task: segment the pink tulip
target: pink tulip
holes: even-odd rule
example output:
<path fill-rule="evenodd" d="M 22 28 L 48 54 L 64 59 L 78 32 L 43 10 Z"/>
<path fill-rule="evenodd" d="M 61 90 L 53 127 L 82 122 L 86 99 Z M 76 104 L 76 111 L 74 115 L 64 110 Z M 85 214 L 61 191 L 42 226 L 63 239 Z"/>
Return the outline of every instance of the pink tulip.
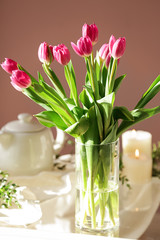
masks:
<path fill-rule="evenodd" d="M 106 58 L 106 63 L 107 69 L 109 66 L 111 58 L 111 54 L 109 52 Z"/>
<path fill-rule="evenodd" d="M 70 59 L 70 53 L 68 49 L 64 44 L 60 44 L 60 45 L 53 47 L 53 54 L 55 58 L 59 63 L 63 65 L 67 65 L 69 63 Z"/>
<path fill-rule="evenodd" d="M 15 70 L 14 72 L 13 70 L 11 77 L 10 76 L 11 80 L 11 83 L 16 89 L 20 91 L 20 89 L 24 88 L 28 88 L 31 84 L 31 80 L 29 76 L 23 71 L 21 70 Z"/>
<path fill-rule="evenodd" d="M 51 46 L 47 46 L 49 45 L 45 42 L 41 43 L 38 50 L 38 54 L 39 60 L 43 63 L 48 64 L 46 65 L 50 65 L 54 58 L 52 52 L 52 48 Z"/>
<path fill-rule="evenodd" d="M 73 49 L 79 56 L 84 57 L 86 56 L 87 57 L 91 55 L 92 51 L 92 43 L 89 37 L 82 37 L 77 41 L 77 45 L 76 45 L 72 42 L 71 41 L 71 45 Z"/>
<path fill-rule="evenodd" d="M 99 51 L 99 56 L 102 61 L 105 61 L 109 53 L 109 44 L 103 44 Z"/>
<path fill-rule="evenodd" d="M 110 37 L 109 44 L 109 49 L 111 54 L 113 58 L 118 59 L 122 57 L 124 53 L 126 45 L 126 41 L 125 37 L 121 38 L 120 38 L 116 40 L 114 36 L 113 35 Z"/>
<path fill-rule="evenodd" d="M 17 62 L 14 61 L 8 58 L 5 58 L 5 60 L 1 65 L 1 66 L 7 73 L 12 74 L 12 71 L 17 70 L 18 70 Z"/>
<path fill-rule="evenodd" d="M 95 45 L 97 43 L 98 39 L 98 29 L 96 25 L 95 24 L 87 25 L 89 24 L 84 24 L 82 28 L 82 35 L 83 37 L 87 37 L 88 36 L 91 40 L 92 41 L 92 45 Z"/>

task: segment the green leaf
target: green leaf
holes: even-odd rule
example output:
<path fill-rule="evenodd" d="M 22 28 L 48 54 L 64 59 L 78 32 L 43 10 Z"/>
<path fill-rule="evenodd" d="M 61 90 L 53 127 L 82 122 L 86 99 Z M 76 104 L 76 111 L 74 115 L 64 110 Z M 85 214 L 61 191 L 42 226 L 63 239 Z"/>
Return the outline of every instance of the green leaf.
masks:
<path fill-rule="evenodd" d="M 62 106 L 68 111 L 70 111 L 67 105 L 62 97 L 51 87 L 46 83 L 44 82 L 43 81 L 41 85 L 36 84 L 35 86 L 34 84 L 34 86 L 37 92 L 41 95 L 47 100 L 48 99 L 49 101 L 53 101 Z"/>
<path fill-rule="evenodd" d="M 99 104 L 100 109 L 103 120 L 104 136 L 106 136 L 109 130 L 108 128 L 109 128 L 111 120 L 112 112 L 112 106 L 111 104 L 106 102 L 101 102 L 103 103 Z"/>
<path fill-rule="evenodd" d="M 65 132 L 72 136 L 76 138 L 81 136 L 82 135 L 88 130 L 89 126 L 89 121 L 87 117 L 85 116 L 84 116 L 78 121 L 80 122 L 77 122 L 72 125 L 65 130 Z"/>
<path fill-rule="evenodd" d="M 98 100 L 97 102 L 100 103 L 100 104 L 106 102 L 104 103 L 109 103 L 113 106 L 115 99 L 115 94 L 113 91 L 111 94 L 107 95 L 103 98 Z"/>
<path fill-rule="evenodd" d="M 105 138 L 101 144 L 104 145 L 102 144 L 106 144 L 117 140 L 117 135 L 116 134 L 118 126 L 118 122 L 115 122 L 115 123 L 111 129 L 111 130 L 108 134 L 106 138 Z"/>
<path fill-rule="evenodd" d="M 77 91 L 76 81 L 74 69 L 72 63 L 70 59 L 70 62 L 64 67 L 65 75 L 66 79 L 70 89 L 71 93 L 71 99 L 72 97 L 74 101 L 77 106 L 79 106 L 78 96 Z"/>
<path fill-rule="evenodd" d="M 84 107 L 88 109 L 92 106 L 93 102 L 93 100 L 90 96 L 90 93 L 89 95 L 86 89 L 83 89 L 79 96 L 80 100 Z"/>
<path fill-rule="evenodd" d="M 136 106 L 135 109 L 137 108 L 141 108 L 145 106 L 160 90 L 160 74 L 154 81 L 146 92 L 145 92 L 140 100 Z"/>
<path fill-rule="evenodd" d="M 73 120 L 72 116 L 68 114 L 66 110 L 64 108 L 57 104 L 53 102 L 50 102 L 50 106 L 53 108 L 51 109 L 58 113 L 63 120 L 66 124 L 68 126 L 72 125 L 75 121 L 75 119 Z"/>
<path fill-rule="evenodd" d="M 120 119 L 133 121 L 134 119 L 134 118 L 130 111 L 125 107 L 123 107 L 119 106 L 121 107 L 116 106 L 118 107 L 114 107 L 113 112 L 113 116 L 115 120 L 116 120 Z"/>
<path fill-rule="evenodd" d="M 56 91 L 56 90 L 50 87 L 47 83 L 43 82 L 41 85 L 37 84 L 34 84 L 35 91 L 36 91 L 38 95 L 46 101 L 48 102 L 48 103 L 52 108 L 54 110 L 59 114 L 65 118 L 65 121 L 66 119 L 68 123 L 73 124 L 75 121 L 75 119 L 72 113 L 65 102 L 59 95 Z"/>
<path fill-rule="evenodd" d="M 76 120 L 80 120 L 81 117 L 85 114 L 85 110 L 82 108 L 78 107 L 74 107 L 72 110 L 72 111 L 74 114 L 74 116 L 78 119 Z"/>
<path fill-rule="evenodd" d="M 142 121 L 155 115 L 159 113 L 160 113 L 160 106 L 150 109 L 136 109 L 131 112 L 132 116 L 134 117 L 134 121 L 129 121 L 123 120 L 119 127 L 118 126 L 117 135 L 118 137 L 125 131 L 129 128 L 137 123 Z"/>
<path fill-rule="evenodd" d="M 92 99 L 95 100 L 94 94 L 91 86 L 90 85 L 86 85 L 84 86 L 87 91 L 87 92 Z"/>
<path fill-rule="evenodd" d="M 106 82 L 108 71 L 107 66 L 106 68 L 105 63 L 102 68 L 101 82 L 102 83 L 104 88 L 104 93 L 105 91 Z"/>
<path fill-rule="evenodd" d="M 105 89 L 103 84 L 99 81 L 98 80 L 99 90 L 100 99 L 104 97 L 105 95 Z"/>
<path fill-rule="evenodd" d="M 72 112 L 72 109 L 76 106 L 75 103 L 72 98 L 65 98 L 64 100 L 67 105 Z"/>
<path fill-rule="evenodd" d="M 24 90 L 22 91 L 24 94 L 25 95 L 35 102 L 36 103 L 42 107 L 47 110 L 52 110 L 51 106 L 49 105 L 47 101 L 46 101 L 37 94 L 35 90 L 31 87 L 30 87 L 26 89 L 22 89 Z"/>
<path fill-rule="evenodd" d="M 122 81 L 126 76 L 126 74 L 123 75 L 115 79 L 113 90 L 115 93 L 117 92 L 120 87 Z"/>
<path fill-rule="evenodd" d="M 68 127 L 59 115 L 54 111 L 44 111 L 42 112 L 35 115 L 35 116 L 41 124 L 42 124 L 47 127 L 53 127 L 55 126 L 62 130 L 64 130 Z"/>
<path fill-rule="evenodd" d="M 44 82 L 44 80 L 41 74 L 40 73 L 39 71 L 38 73 L 38 77 L 39 83 Z"/>
<path fill-rule="evenodd" d="M 45 64 L 42 65 L 45 72 L 48 77 L 55 88 L 58 94 L 63 98 L 67 97 L 66 96 L 66 94 L 64 90 L 62 85 L 61 84 L 61 83 L 58 78 L 54 72 L 50 67 Z"/>
<path fill-rule="evenodd" d="M 100 140 L 101 142 L 103 139 L 103 123 L 101 113 L 97 104 L 95 102 L 95 108 L 97 123 L 99 132 Z"/>
<path fill-rule="evenodd" d="M 98 126 L 96 117 L 95 106 L 92 106 L 88 111 L 89 124 L 89 128 L 88 129 L 84 135 L 85 143 L 88 144 L 99 144 L 100 140 L 99 137 Z"/>

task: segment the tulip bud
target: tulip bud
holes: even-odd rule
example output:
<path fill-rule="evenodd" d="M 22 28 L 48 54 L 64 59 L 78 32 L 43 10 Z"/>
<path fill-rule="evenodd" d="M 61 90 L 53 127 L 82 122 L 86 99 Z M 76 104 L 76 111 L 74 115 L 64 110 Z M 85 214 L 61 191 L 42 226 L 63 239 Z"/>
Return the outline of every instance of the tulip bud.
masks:
<path fill-rule="evenodd" d="M 59 44 L 58 46 L 53 47 L 53 54 L 55 58 L 59 63 L 63 65 L 67 65 L 69 63 L 70 59 L 70 53 L 67 47 L 63 44 Z"/>
<path fill-rule="evenodd" d="M 101 60 L 101 61 L 105 61 L 109 53 L 109 44 L 103 44 L 99 51 L 99 56 Z"/>
<path fill-rule="evenodd" d="M 77 45 L 76 45 L 72 42 L 71 41 L 71 45 L 73 49 L 79 56 L 84 57 L 86 56 L 87 57 L 91 55 L 92 51 L 92 43 L 89 37 L 82 37 L 77 41 Z"/>
<path fill-rule="evenodd" d="M 50 65 L 54 58 L 53 59 L 52 49 L 46 42 L 42 42 L 44 43 L 41 43 L 38 50 L 38 54 L 39 60 L 43 63 L 48 64 L 46 65 Z"/>
<path fill-rule="evenodd" d="M 18 70 L 17 62 L 14 61 L 8 58 L 5 58 L 5 60 L 1 65 L 1 66 L 7 73 L 12 74 L 12 71 L 17 70 Z"/>
<path fill-rule="evenodd" d="M 24 88 L 28 88 L 31 84 L 31 80 L 29 76 L 23 71 L 21 70 L 15 70 L 14 72 L 13 70 L 11 77 L 10 76 L 11 80 L 11 83 L 16 89 L 20 91 L 20 89 Z"/>
<path fill-rule="evenodd" d="M 95 24 L 87 25 L 89 24 L 84 24 L 82 28 L 82 35 L 83 37 L 87 37 L 88 36 L 91 40 L 92 41 L 92 45 L 95 45 L 97 43 L 98 39 L 98 29 L 96 25 Z"/>
<path fill-rule="evenodd" d="M 109 44 L 109 49 L 112 57 L 116 59 L 118 59 L 122 57 L 124 53 L 126 45 L 126 40 L 123 36 L 123 38 L 120 38 L 116 40 L 114 36 L 113 35 L 110 37 Z"/>

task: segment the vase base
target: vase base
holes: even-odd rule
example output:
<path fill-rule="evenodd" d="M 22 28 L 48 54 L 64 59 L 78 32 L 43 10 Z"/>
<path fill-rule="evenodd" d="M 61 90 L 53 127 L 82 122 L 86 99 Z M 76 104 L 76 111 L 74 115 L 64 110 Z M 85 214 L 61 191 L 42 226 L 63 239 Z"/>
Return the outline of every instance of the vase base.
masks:
<path fill-rule="evenodd" d="M 119 237 L 119 226 L 116 226 L 112 228 L 106 229 L 102 228 L 104 229 L 94 229 L 86 227 L 81 227 L 83 226 L 76 225 L 75 228 L 75 233 L 85 234 L 92 235 L 106 236 L 109 237 Z"/>

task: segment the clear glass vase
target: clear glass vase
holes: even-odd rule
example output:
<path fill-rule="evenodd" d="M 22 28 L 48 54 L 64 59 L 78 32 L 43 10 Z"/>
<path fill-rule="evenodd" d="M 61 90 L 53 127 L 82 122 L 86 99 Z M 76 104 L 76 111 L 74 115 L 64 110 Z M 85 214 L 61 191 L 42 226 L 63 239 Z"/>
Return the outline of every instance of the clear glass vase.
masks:
<path fill-rule="evenodd" d="M 76 232 L 78 229 L 82 232 L 97 233 L 105 233 L 118 230 L 119 224 L 119 140 L 108 144 L 100 145 L 89 145 L 78 142 L 77 141 L 75 146 L 76 166 L 76 191 L 75 214 L 75 218 Z"/>

